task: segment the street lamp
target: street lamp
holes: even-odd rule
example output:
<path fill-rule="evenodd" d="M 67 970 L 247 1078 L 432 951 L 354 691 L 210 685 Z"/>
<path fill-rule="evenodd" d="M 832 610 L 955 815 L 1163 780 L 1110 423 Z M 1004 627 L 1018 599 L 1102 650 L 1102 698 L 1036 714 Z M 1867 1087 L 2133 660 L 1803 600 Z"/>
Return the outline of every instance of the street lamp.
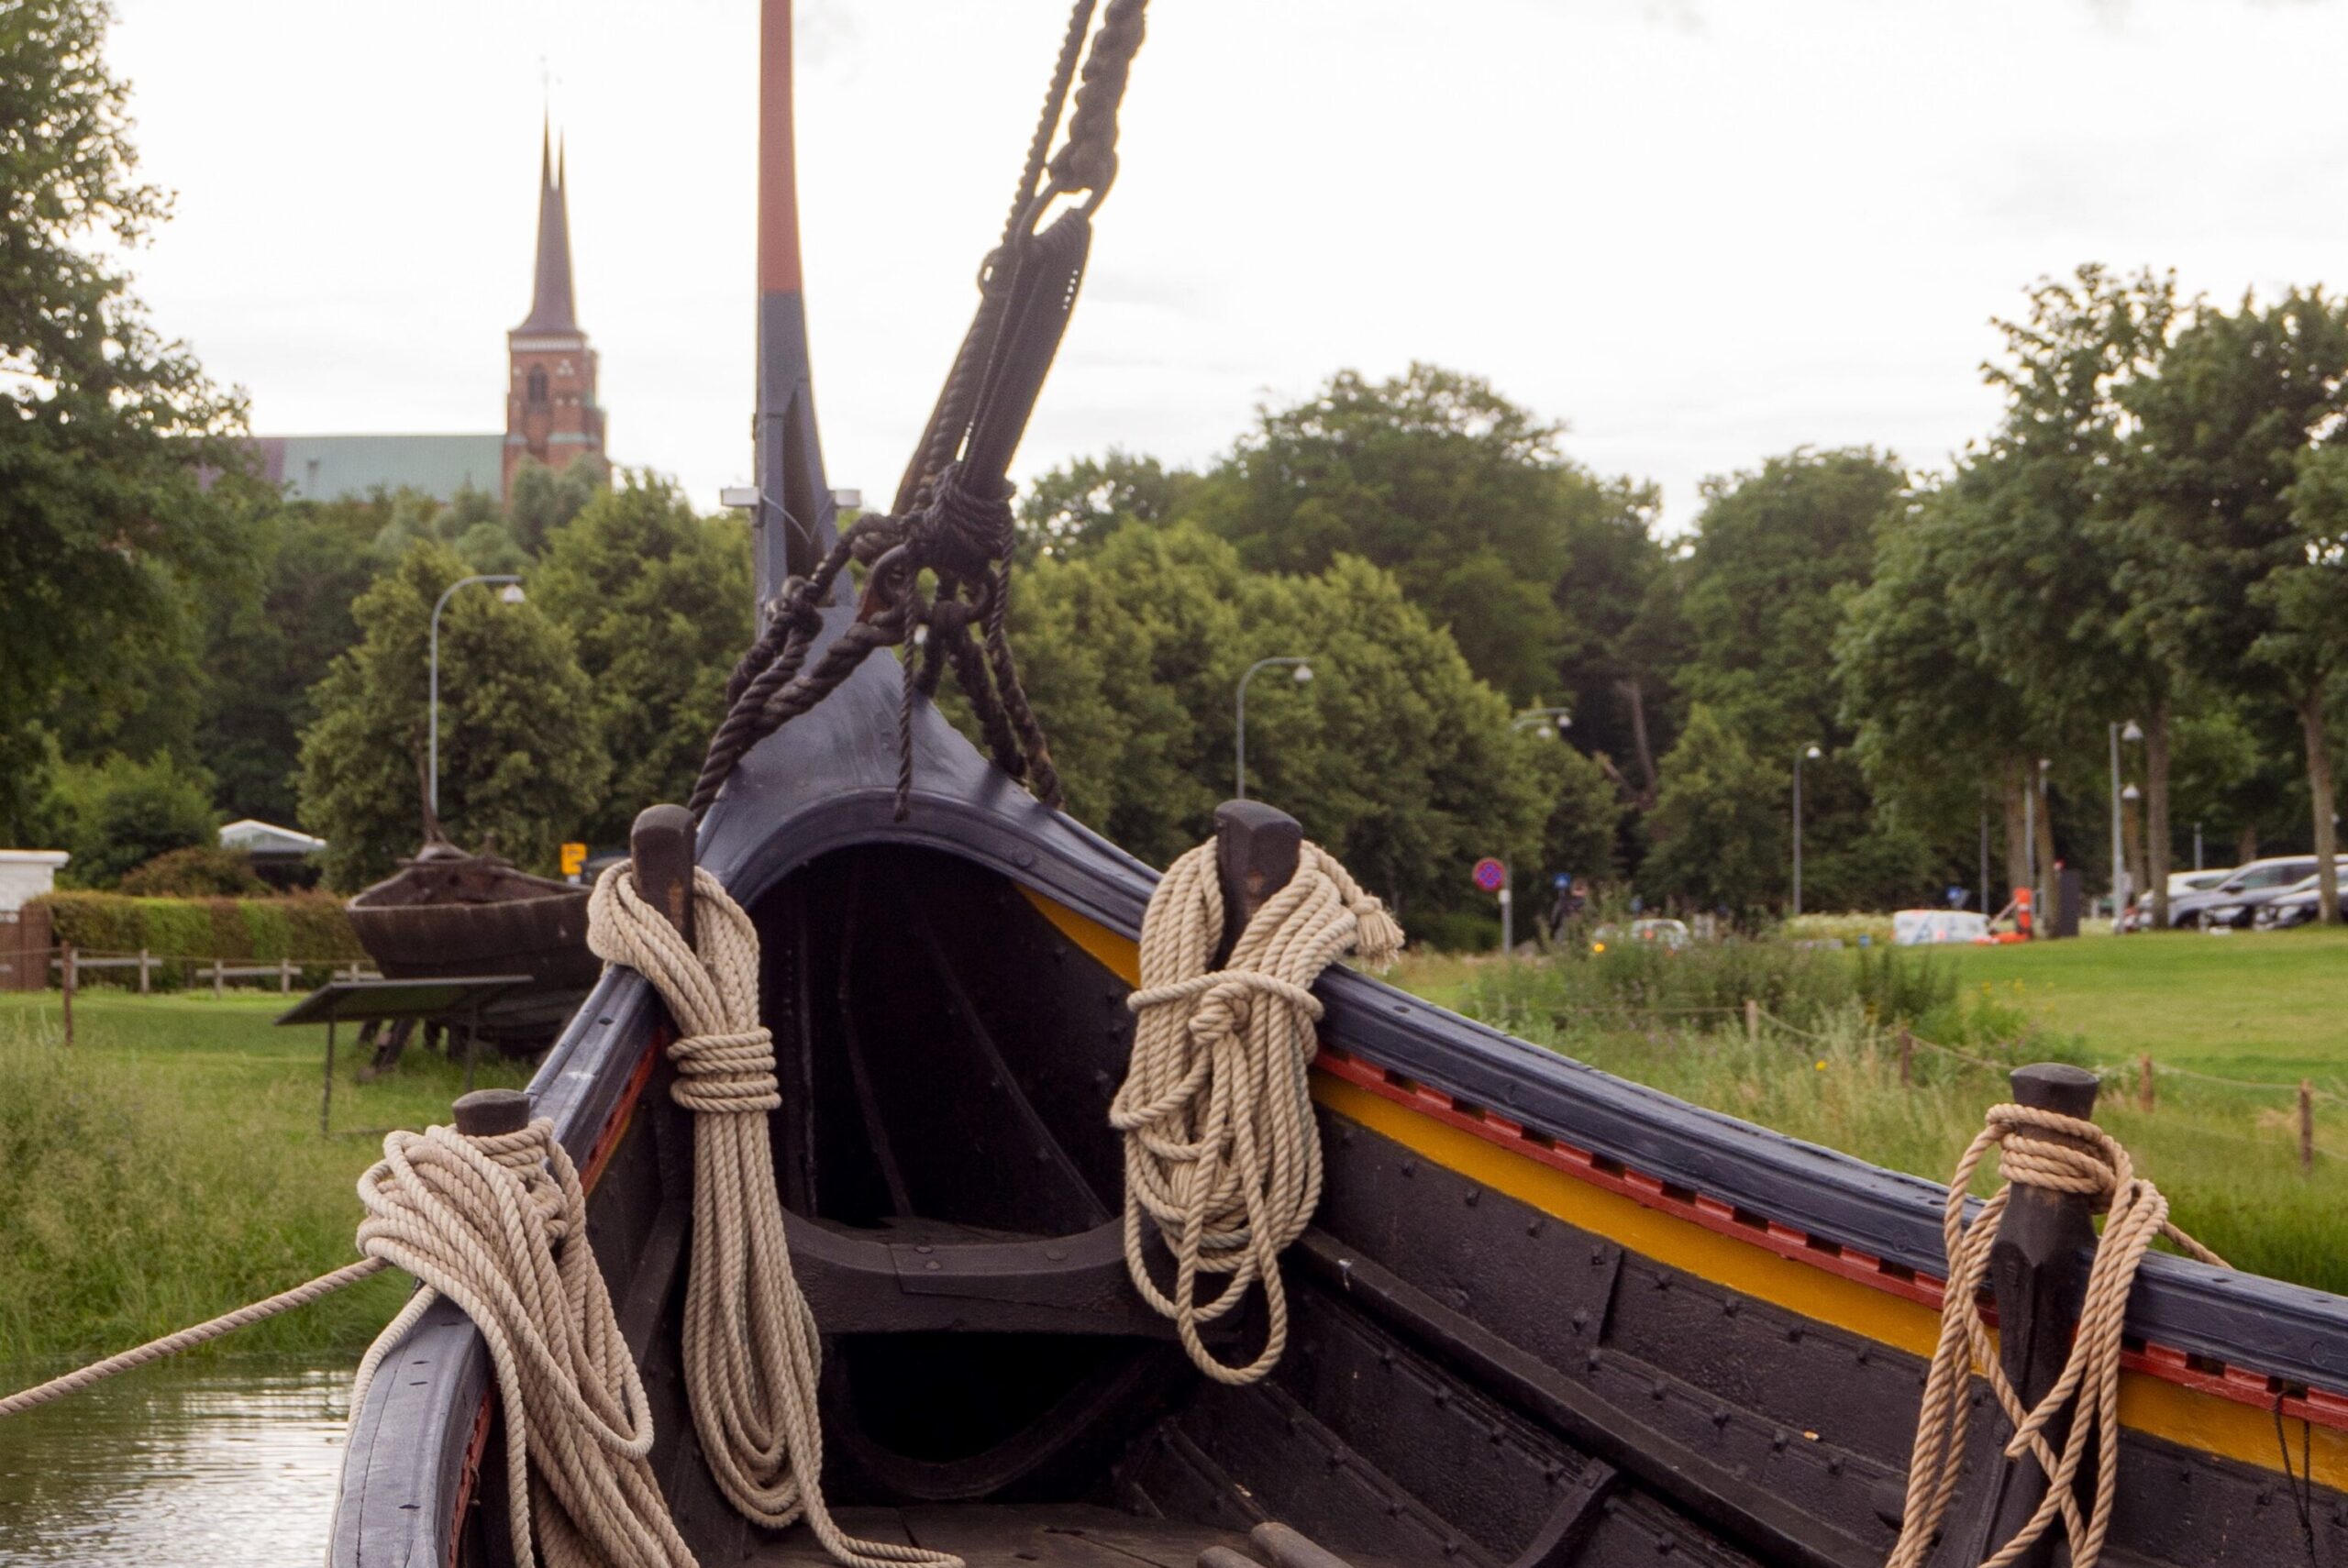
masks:
<path fill-rule="evenodd" d="M 1517 731 L 1533 730 L 1547 738 L 1561 738 L 1571 727 L 1570 710 L 1555 707 L 1537 707 L 1519 712 L 1512 721 L 1512 729 Z"/>
<path fill-rule="evenodd" d="M 500 602 L 515 606 L 526 602 L 519 577 L 508 574 L 483 574 L 462 578 L 443 591 L 435 605 L 430 620 L 429 639 L 427 801 L 431 814 L 437 821 L 438 814 L 437 790 L 438 624 L 442 611 L 457 590 L 471 584 L 503 584 Z"/>
<path fill-rule="evenodd" d="M 1309 683 L 1312 678 L 1312 668 L 1305 658 L 1299 657 L 1275 657 L 1257 660 L 1246 670 L 1238 683 L 1236 692 L 1236 759 L 1235 799 L 1246 800 L 1246 693 L 1249 683 L 1257 672 L 1268 667 L 1293 667 L 1292 681 L 1299 687 Z"/>
<path fill-rule="evenodd" d="M 2122 932 L 2122 910 L 2130 881 L 2126 868 L 2121 816 L 2121 742 L 2142 743 L 2144 734 L 2137 722 L 2132 719 L 2123 724 L 2116 723 L 2109 724 L 2111 798 L 2112 891 L 2113 932 Z"/>
<path fill-rule="evenodd" d="M 1792 802 L 1793 845 L 1792 914 L 1798 916 L 1802 912 L 1801 778 L 1803 760 L 1818 760 L 1823 756 L 1820 745 L 1811 742 L 1797 751 L 1794 765 Z"/>

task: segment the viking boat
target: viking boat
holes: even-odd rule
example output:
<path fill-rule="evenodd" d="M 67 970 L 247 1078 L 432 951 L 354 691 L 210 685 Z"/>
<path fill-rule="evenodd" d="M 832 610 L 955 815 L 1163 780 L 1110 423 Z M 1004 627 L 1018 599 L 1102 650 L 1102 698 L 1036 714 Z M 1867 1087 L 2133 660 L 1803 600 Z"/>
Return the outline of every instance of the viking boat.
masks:
<path fill-rule="evenodd" d="M 393 877 L 374 883 L 347 900 L 345 907 L 355 934 L 386 978 L 529 975 L 533 983 L 504 993 L 484 1009 L 479 1023 L 482 1041 L 524 1055 L 548 1045 L 599 976 L 600 965 L 587 948 L 586 889 L 522 871 L 487 847 L 470 854 L 433 834 L 424 845 Z"/>
<path fill-rule="evenodd" d="M 1892 1551 L 1944 1289 L 1943 1187 L 1705 1110 L 1510 1038 L 1341 966 L 1324 973 L 1311 1091 L 1326 1176 L 1316 1211 L 1280 1263 L 1290 1319 L 1285 1354 L 1264 1380 L 1239 1386 L 1202 1375 L 1128 1280 L 1119 1229 L 1126 1174 L 1108 1113 L 1133 1047 L 1138 933 L 1157 873 L 1022 788 L 877 657 L 741 755 L 696 830 L 657 825 L 638 837 L 637 877 L 710 872 L 755 923 L 781 1103 L 767 1116 L 793 1271 L 823 1336 L 824 1486 L 843 1526 L 869 1540 L 959 1553 L 971 1565 L 1616 1568 L 1661 1562 L 1868 1568 Z M 2348 1299 L 2155 1253 L 2127 1297 L 2116 1506 L 2104 1562 L 2197 1568 L 2348 1563 Z M 587 1230 L 653 1414 L 652 1468 L 678 1529 L 702 1564 L 823 1562 L 804 1531 L 754 1529 L 720 1494 L 686 1403 L 683 1351 L 695 1166 L 693 1116 L 672 1099 L 674 1025 L 642 976 L 610 967 L 570 1021 L 528 1092 L 587 1184 Z M 355 1408 L 330 1551 L 339 1568 L 514 1562 L 489 1346 L 446 1300 L 414 1322 Z M 767 3 L 757 538 L 766 595 L 812 570 L 834 538 L 807 388 L 790 172 L 787 5 Z M 2007 1359 L 2060 1350 L 2070 1326 L 2059 1276 L 2088 1225 L 2082 1205 L 2070 1222 L 2023 1233 L 1992 1269 Z M 1976 1564 L 2034 1502 L 2026 1462 L 2002 1463 L 1994 1408 L 1977 1420 L 1934 1563 Z M 797 605 L 811 668 L 866 627 L 865 611 L 847 602 Z M 2070 1562 L 2050 1537 L 2021 1562 Z M 2077 1097 L 2059 1073 L 2021 1091 Z"/>

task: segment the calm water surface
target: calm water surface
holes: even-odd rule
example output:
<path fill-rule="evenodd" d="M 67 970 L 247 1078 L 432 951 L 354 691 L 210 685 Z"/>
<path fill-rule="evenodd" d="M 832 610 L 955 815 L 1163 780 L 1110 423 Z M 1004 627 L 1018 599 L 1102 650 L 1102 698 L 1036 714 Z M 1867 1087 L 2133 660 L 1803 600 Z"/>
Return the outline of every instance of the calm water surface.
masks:
<path fill-rule="evenodd" d="M 192 1568 L 314 1566 L 322 1562 L 343 1450 L 350 1369 L 226 1358 L 195 1364 L 164 1361 L 0 1423 L 0 1564 L 172 1564 Z M 0 1388 L 18 1388 L 61 1369 L 0 1364 Z"/>

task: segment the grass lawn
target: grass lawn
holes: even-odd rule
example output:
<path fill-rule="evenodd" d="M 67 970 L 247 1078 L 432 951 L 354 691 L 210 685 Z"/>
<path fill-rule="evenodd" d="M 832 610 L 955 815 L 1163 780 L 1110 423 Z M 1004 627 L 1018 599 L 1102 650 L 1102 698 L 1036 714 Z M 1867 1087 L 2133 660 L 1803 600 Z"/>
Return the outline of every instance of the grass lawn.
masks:
<path fill-rule="evenodd" d="M 2024 1004 L 2051 1029 L 2081 1036 L 2099 1063 L 2129 1061 L 2148 1052 L 2157 1063 L 2227 1077 L 2287 1083 L 2308 1077 L 2348 1092 L 2348 928 L 2306 929 L 2217 936 L 2185 932 L 1943 951 L 1965 986 L 2020 987 Z"/>
<path fill-rule="evenodd" d="M 356 1177 L 380 1155 L 383 1131 L 446 1120 L 463 1069 L 413 1044 L 396 1072 L 360 1085 L 350 1028 L 341 1031 L 330 1138 L 317 1131 L 324 1029 L 271 1027 L 288 1002 L 279 996 L 179 994 L 149 998 L 94 988 L 76 995 L 76 1044 L 62 1045 L 56 993 L 0 993 L 0 1359 L 86 1354 L 119 1349 L 278 1290 L 355 1258 Z M 223 1350 L 343 1353 L 362 1346 L 405 1294 L 405 1277 L 386 1275 L 231 1337 Z M 520 1086 L 527 1067 L 488 1056 L 477 1065 L 478 1086 Z"/>
<path fill-rule="evenodd" d="M 1920 1033 L 1962 1023 L 1945 1041 L 1998 1060 L 2062 1059 L 2095 1064 L 2109 1074 L 2097 1115 L 2170 1198 L 2176 1220 L 2242 1268 L 2348 1294 L 2348 929 L 2219 936 L 2182 933 L 1900 954 L 1954 973 L 1957 994 Z M 1867 1015 L 1836 973 L 1856 973 L 1857 954 L 1809 954 L 1757 944 L 1701 946 L 1677 959 L 1651 953 L 1624 959 L 1670 983 L 1665 1000 L 1730 1004 L 1777 971 L 1807 971 L 1811 998 L 1844 996 L 1748 1042 L 1739 1015 L 1595 1011 L 1624 998 L 1609 985 L 1611 956 L 1562 962 L 1412 955 L 1393 977 L 1412 991 L 1611 1073 L 1889 1167 L 1944 1180 L 1988 1105 L 2005 1097 L 2001 1073 L 1921 1052 L 1903 1083 L 1891 1032 Z M 2275 1087 L 2237 1088 L 2163 1072 L 2151 1112 L 2134 1104 L 2135 1061 L 2148 1053 L 2159 1067 Z M 2313 1170 L 2298 1169 L 2295 1086 L 2305 1077 L 2318 1085 Z"/>

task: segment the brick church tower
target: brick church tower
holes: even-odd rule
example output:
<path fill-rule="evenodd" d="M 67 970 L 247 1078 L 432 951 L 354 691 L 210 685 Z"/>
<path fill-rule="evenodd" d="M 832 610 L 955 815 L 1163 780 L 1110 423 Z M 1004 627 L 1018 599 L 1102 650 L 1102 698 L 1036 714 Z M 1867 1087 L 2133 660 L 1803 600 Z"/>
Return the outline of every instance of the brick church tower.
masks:
<path fill-rule="evenodd" d="M 567 182 L 563 160 L 556 158 L 549 135 L 542 143 L 541 189 L 532 305 L 526 319 L 508 334 L 510 370 L 501 493 L 509 493 L 516 466 L 526 456 L 559 471 L 581 456 L 604 462 L 604 413 L 596 401 L 597 359 L 575 316 L 567 214 Z"/>

